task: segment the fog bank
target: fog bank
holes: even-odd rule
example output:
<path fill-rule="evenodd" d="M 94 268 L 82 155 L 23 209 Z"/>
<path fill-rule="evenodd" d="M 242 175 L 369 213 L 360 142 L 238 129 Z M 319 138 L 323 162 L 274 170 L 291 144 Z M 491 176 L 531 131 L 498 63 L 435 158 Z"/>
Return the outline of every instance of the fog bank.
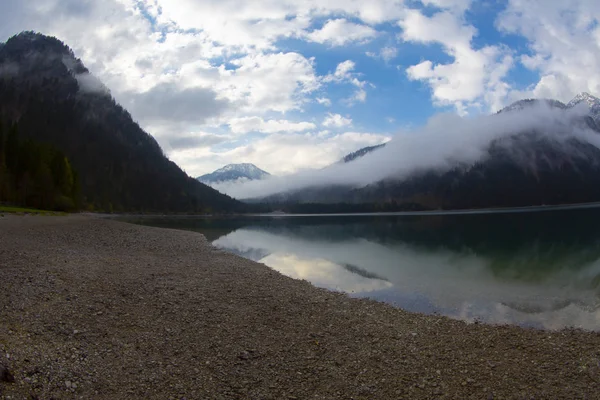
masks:
<path fill-rule="evenodd" d="M 550 106 L 545 102 L 538 102 L 523 109 L 475 118 L 465 118 L 452 114 L 442 114 L 432 117 L 424 127 L 410 132 L 399 133 L 384 147 L 351 162 L 335 164 L 320 170 L 312 170 L 281 177 L 274 176 L 266 180 L 218 184 L 213 186 L 218 190 L 238 199 L 258 198 L 284 192 L 299 190 L 308 187 L 338 185 L 361 187 L 391 177 L 403 179 L 415 171 L 434 168 L 441 171 L 446 170 L 458 164 L 468 165 L 477 162 L 486 156 L 488 146 L 493 140 L 524 132 L 539 132 L 559 140 L 577 137 L 600 148 L 600 134 L 590 129 L 581 118 L 589 113 L 587 106 L 583 104 L 565 110 Z"/>

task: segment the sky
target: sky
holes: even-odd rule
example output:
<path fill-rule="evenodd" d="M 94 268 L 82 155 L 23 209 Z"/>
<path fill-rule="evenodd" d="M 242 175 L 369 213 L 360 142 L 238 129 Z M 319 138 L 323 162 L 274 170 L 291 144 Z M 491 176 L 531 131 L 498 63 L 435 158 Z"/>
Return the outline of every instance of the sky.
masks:
<path fill-rule="evenodd" d="M 0 42 L 23 30 L 33 30 L 62 39 L 146 131 L 155 136 L 167 155 L 193 177 L 232 163 L 248 162 L 279 176 L 327 166 L 361 147 L 418 134 L 441 114 L 452 114 L 466 120 L 490 114 L 519 99 L 535 97 L 552 98 L 567 102 L 580 91 L 600 95 L 600 2 L 593 0 L 368 0 L 36 0 L 3 0 L 0 6 Z"/>

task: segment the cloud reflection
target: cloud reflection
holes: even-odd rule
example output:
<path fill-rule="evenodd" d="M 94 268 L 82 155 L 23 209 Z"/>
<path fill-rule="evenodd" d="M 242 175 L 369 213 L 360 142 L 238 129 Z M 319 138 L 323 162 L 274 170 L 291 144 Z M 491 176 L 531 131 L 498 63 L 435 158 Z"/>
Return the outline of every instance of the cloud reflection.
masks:
<path fill-rule="evenodd" d="M 311 235 L 310 230 L 282 231 L 270 232 L 267 228 L 242 228 L 218 239 L 213 244 L 221 248 L 241 254 L 251 252 L 267 255 L 258 261 L 290 277 L 308 280 L 314 285 L 395 303 L 401 307 L 415 311 L 427 310 L 469 321 L 476 319 L 492 323 L 507 323 L 551 329 L 573 326 L 591 330 L 600 330 L 600 301 L 596 287 L 589 282 L 600 274 L 600 264 L 597 260 L 575 270 L 565 269 L 551 270 L 545 275 L 532 279 L 525 273 L 515 274 L 511 268 L 525 269 L 524 256 L 530 263 L 537 259 L 544 259 L 543 251 L 533 245 L 526 253 L 512 254 L 513 258 L 494 257 L 487 254 L 481 255 L 469 250 L 459 251 L 442 247 L 428 248 L 400 241 L 386 243 L 349 235 L 328 240 Z M 564 265 L 569 265 L 569 255 L 563 255 Z M 499 269 L 509 273 L 498 273 Z M 575 260 L 579 254 L 572 254 Z"/>
<path fill-rule="evenodd" d="M 342 291 L 347 293 L 366 294 L 373 291 L 386 289 L 394 286 L 389 282 L 384 280 L 365 277 L 350 271 L 343 266 L 322 258 L 302 259 L 296 255 L 287 253 L 281 254 L 276 253 L 268 256 L 259 261 L 289 277 L 307 280 L 316 286 L 334 290 Z"/>

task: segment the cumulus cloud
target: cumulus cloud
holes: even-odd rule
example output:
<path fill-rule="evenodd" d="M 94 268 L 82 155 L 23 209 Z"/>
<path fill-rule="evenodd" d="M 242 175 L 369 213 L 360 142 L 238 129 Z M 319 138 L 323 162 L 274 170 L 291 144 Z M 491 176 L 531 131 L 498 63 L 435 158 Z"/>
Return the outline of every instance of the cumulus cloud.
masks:
<path fill-rule="evenodd" d="M 316 100 L 318 103 L 327 107 L 331 106 L 331 101 L 329 98 L 323 97 L 317 97 Z"/>
<path fill-rule="evenodd" d="M 133 117 L 164 145 L 170 156 L 188 170 L 221 166 L 258 143 L 241 141 L 239 133 L 249 132 L 248 124 L 265 135 L 306 132 L 306 142 L 319 147 L 330 133 L 314 132 L 313 122 L 323 118 L 311 108 L 317 104 L 328 107 L 332 103 L 349 105 L 364 103 L 371 98 L 372 71 L 361 64 L 360 56 L 366 53 L 381 60 L 405 63 L 403 45 L 433 46 L 422 59 L 401 67 L 408 78 L 431 89 L 433 104 L 454 107 L 461 114 L 495 111 L 516 97 L 555 97 L 566 101 L 579 91 L 600 92 L 600 27 L 600 6 L 594 0 L 531 0 L 507 0 L 505 9 L 496 20 L 496 29 L 525 37 L 529 47 L 527 54 L 518 54 L 499 43 L 488 44 L 477 32 L 476 2 L 469 0 L 374 0 L 367 2 L 359 0 L 264 0 L 256 2 L 237 0 L 63 0 L 4 0 L 0 17 L 0 42 L 19 31 L 31 29 L 56 36 L 72 47 L 92 73 L 111 90 L 113 96 L 132 112 Z M 297 40 L 312 41 L 315 47 L 334 47 L 330 61 L 340 62 L 330 70 L 321 52 L 314 58 L 293 45 Z M 530 87 L 518 87 L 507 78 L 517 62 L 539 75 Z M 315 164 L 315 157 L 293 158 L 288 172 Z M 92 78 L 81 76 L 79 85 L 93 91 L 100 87 Z M 350 147 L 333 140 L 330 150 L 336 155 Z M 200 130 L 222 138 L 190 139 Z M 273 159 L 272 165 L 283 162 L 282 158 L 261 153 Z M 220 144 L 218 153 L 206 143 Z M 349 113 L 346 118 L 358 120 L 359 116 Z M 352 48 L 358 42 L 366 47 Z M 285 147 L 282 140 L 270 138 Z M 440 58 L 438 45 L 444 53 Z"/>
<path fill-rule="evenodd" d="M 325 76 L 324 81 L 329 82 L 333 82 L 352 81 L 355 77 L 352 72 L 355 68 L 355 63 L 351 60 L 346 60 L 339 63 L 333 73 Z"/>
<path fill-rule="evenodd" d="M 370 25 L 396 20 L 402 13 L 404 8 L 403 0 L 374 0 L 367 3 L 359 0 L 336 0 L 324 2 L 319 0 L 266 0 L 258 2 L 247 2 L 240 0 L 209 0 L 200 2 L 192 0 L 159 1 L 164 17 L 174 21 L 184 29 L 195 29 L 201 26 L 218 42 L 234 46 L 270 47 L 277 37 L 290 37 L 301 34 L 309 26 L 312 19 L 343 15 L 347 17 L 359 19 Z"/>
<path fill-rule="evenodd" d="M 397 57 L 398 53 L 398 49 L 395 47 L 391 46 L 387 46 L 382 48 L 379 52 L 373 52 L 369 51 L 365 53 L 368 56 L 374 58 L 378 58 L 383 60 L 386 62 L 388 62 Z"/>
<path fill-rule="evenodd" d="M 356 87 L 354 94 L 351 97 L 344 99 L 344 103 L 350 106 L 358 102 L 365 102 L 367 95 L 365 88 L 369 83 L 366 81 L 359 78 L 362 74 L 355 72 L 356 63 L 351 60 L 346 60 L 337 64 L 335 71 L 326 75 L 321 80 L 326 83 L 350 84 Z"/>
<path fill-rule="evenodd" d="M 442 114 L 432 118 L 426 126 L 414 132 L 398 134 L 384 148 L 349 163 L 338 163 L 324 169 L 301 172 L 281 178 L 274 177 L 264 181 L 254 181 L 241 185 L 231 185 L 220 189 L 237 198 L 247 198 L 258 197 L 310 187 L 326 185 L 344 185 L 359 187 L 391 177 L 401 179 L 416 171 L 432 168 L 443 171 L 458 164 L 470 165 L 486 156 L 486 148 L 492 140 L 523 132 L 540 131 L 560 141 L 574 136 L 595 146 L 600 148 L 600 140 L 597 133 L 572 122 L 588 111 L 579 107 L 566 110 L 556 109 L 542 103 L 520 111 L 515 111 L 488 116 L 473 118 L 463 118 L 454 114 Z"/>
<path fill-rule="evenodd" d="M 346 104 L 350 105 L 351 106 L 358 102 L 363 103 L 365 102 L 367 97 L 367 93 L 365 89 L 361 88 L 360 88 L 356 90 L 352 96 L 345 100 Z"/>
<path fill-rule="evenodd" d="M 522 1 L 510 0 L 506 8 L 497 19 L 498 28 L 508 33 L 521 35 L 528 40 L 531 55 L 521 55 L 520 60 L 523 65 L 541 75 L 539 81 L 529 90 L 517 93 L 517 96 L 534 96 L 555 98 L 566 101 L 578 93 L 584 91 L 600 94 L 600 24 L 600 3 L 593 0 L 562 1 L 552 0 L 541 0 Z"/>
<path fill-rule="evenodd" d="M 368 26 L 362 25 L 347 21 L 346 19 L 341 18 L 327 21 L 321 29 L 315 30 L 307 34 L 306 37 L 311 41 L 326 44 L 332 46 L 342 46 L 350 42 L 356 42 L 363 43 L 374 38 L 377 34 L 376 30 Z"/>
<path fill-rule="evenodd" d="M 321 86 L 314 70 L 314 60 L 306 58 L 298 53 L 290 52 L 288 53 L 261 54 L 251 55 L 232 61 L 237 68 L 231 71 L 223 71 L 221 81 L 215 85 L 217 90 L 233 102 L 240 101 L 244 111 L 264 112 L 269 111 L 286 112 L 290 110 L 301 108 L 302 104 L 307 100 L 306 95 L 315 91 Z"/>
<path fill-rule="evenodd" d="M 445 52 L 455 59 L 453 63 L 437 64 L 430 60 L 425 60 L 406 69 L 409 79 L 424 81 L 431 87 L 434 100 L 443 105 L 454 105 L 459 113 L 466 114 L 469 108 L 487 106 L 487 111 L 493 111 L 503 106 L 509 87 L 503 80 L 513 64 L 513 59 L 509 51 L 501 46 L 487 46 L 477 49 L 473 48 L 472 41 L 477 32 L 473 26 L 465 24 L 462 15 L 448 10 L 437 12 L 430 17 L 417 10 L 409 10 L 399 22 L 402 32 L 401 36 L 404 41 L 428 44 L 437 43 L 443 46 Z"/>
<path fill-rule="evenodd" d="M 362 74 L 355 72 L 356 63 L 351 60 L 347 60 L 338 64 L 335 71 L 325 76 L 323 79 L 324 82 L 348 83 L 359 88 L 364 88 L 369 82 L 359 79 Z"/>
<path fill-rule="evenodd" d="M 274 133 L 281 132 L 301 132 L 313 129 L 317 126 L 313 123 L 309 122 L 294 122 L 286 120 L 264 120 L 263 118 L 254 116 L 255 117 L 242 117 L 229 120 L 228 124 L 232 132 L 238 134 L 244 134 L 250 132 Z"/>
<path fill-rule="evenodd" d="M 340 127 L 351 126 L 352 124 L 352 119 L 350 118 L 346 118 L 339 114 L 332 113 L 328 113 L 322 124 L 323 126 L 328 127 Z"/>
<path fill-rule="evenodd" d="M 199 132 L 194 134 L 178 137 L 178 136 L 166 138 L 168 145 L 171 149 L 178 150 L 196 148 L 210 147 L 217 144 L 222 143 L 230 139 L 227 135 L 219 135 L 203 132 Z"/>
<path fill-rule="evenodd" d="M 165 83 L 160 84 L 145 92 L 141 93 L 133 93 L 123 96 L 126 100 L 126 103 L 134 116 L 143 119 L 148 122 L 159 120 L 175 120 L 181 122 L 185 121 L 189 122 L 200 123 L 205 121 L 209 118 L 219 116 L 228 106 L 228 101 L 224 99 L 218 99 L 215 90 L 200 87 L 180 89 L 177 85 Z"/>
<path fill-rule="evenodd" d="M 420 0 L 424 5 L 438 7 L 436 8 L 455 10 L 453 11 L 463 12 L 467 10 L 472 4 L 473 0 Z"/>
<path fill-rule="evenodd" d="M 346 132 L 335 134 L 325 131 L 320 132 L 300 133 L 275 133 L 229 150 L 213 153 L 206 149 L 191 149 L 173 154 L 172 157 L 175 162 L 188 166 L 188 172 L 195 176 L 212 171 L 232 162 L 244 162 L 253 163 L 272 174 L 281 176 L 291 174 L 301 170 L 322 168 L 337 161 L 347 154 L 365 146 L 375 145 L 390 140 L 389 135 L 360 132 Z"/>

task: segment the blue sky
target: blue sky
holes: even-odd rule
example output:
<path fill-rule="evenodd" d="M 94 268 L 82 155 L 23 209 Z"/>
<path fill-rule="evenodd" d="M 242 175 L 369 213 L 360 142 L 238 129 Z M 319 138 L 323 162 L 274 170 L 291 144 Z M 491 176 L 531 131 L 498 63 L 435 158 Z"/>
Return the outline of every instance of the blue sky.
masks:
<path fill-rule="evenodd" d="M 530 97 L 551 97 L 565 102 L 581 91 L 600 94 L 600 6 L 596 0 L 480 0 L 332 0 L 325 2 L 314 0 L 90 0 L 84 3 L 77 0 L 31 0 L 6 0 L 0 8 L 0 37 L 2 41 L 23 30 L 33 30 L 58 37 L 68 44 L 142 127 L 155 136 L 169 157 L 194 177 L 232 162 L 251 162 L 268 171 L 281 175 L 328 165 L 349 152 L 420 130 L 433 115 L 451 113 L 467 118 L 492 113 L 514 101 Z"/>

